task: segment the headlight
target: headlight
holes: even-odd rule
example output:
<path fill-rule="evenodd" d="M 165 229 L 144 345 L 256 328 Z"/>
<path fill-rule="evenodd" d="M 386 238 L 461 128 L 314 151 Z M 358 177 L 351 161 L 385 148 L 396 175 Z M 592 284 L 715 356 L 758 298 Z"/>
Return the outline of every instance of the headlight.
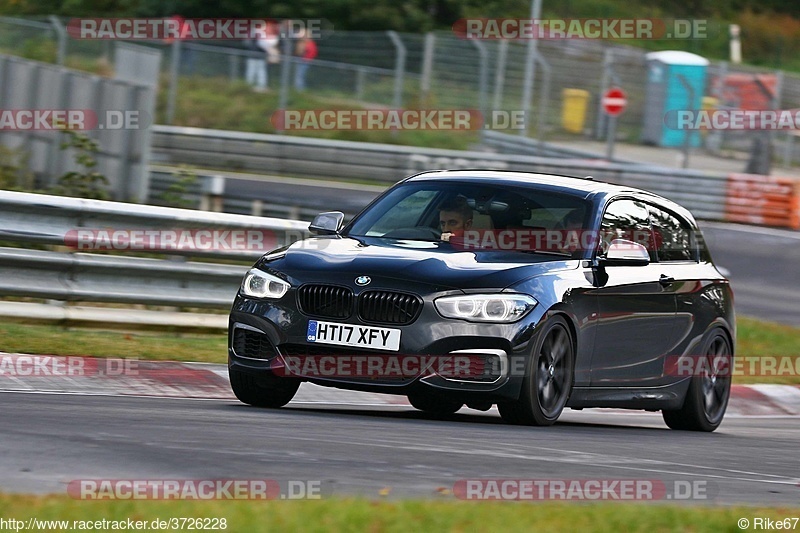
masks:
<path fill-rule="evenodd" d="M 521 294 L 478 294 L 459 296 L 445 297 L 435 300 L 435 306 L 439 313 L 445 317 L 483 322 L 513 322 L 525 316 L 538 303 L 535 299 L 527 295 Z"/>
<path fill-rule="evenodd" d="M 257 298 L 267 298 L 278 299 L 285 295 L 290 287 L 289 283 L 273 275 L 267 273 L 255 268 L 251 268 L 247 273 L 244 278 L 241 286 L 241 290 L 244 295 Z"/>

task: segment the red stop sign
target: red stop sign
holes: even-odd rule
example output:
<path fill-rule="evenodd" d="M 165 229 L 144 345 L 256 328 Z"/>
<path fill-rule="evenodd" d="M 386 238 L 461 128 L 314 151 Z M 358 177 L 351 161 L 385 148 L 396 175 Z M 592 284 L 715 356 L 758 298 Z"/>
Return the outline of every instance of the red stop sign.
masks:
<path fill-rule="evenodd" d="M 605 113 L 611 116 L 618 116 L 624 111 L 627 105 L 627 98 L 625 93 L 621 88 L 615 87 L 611 87 L 605 94 L 602 99 L 602 105 Z"/>

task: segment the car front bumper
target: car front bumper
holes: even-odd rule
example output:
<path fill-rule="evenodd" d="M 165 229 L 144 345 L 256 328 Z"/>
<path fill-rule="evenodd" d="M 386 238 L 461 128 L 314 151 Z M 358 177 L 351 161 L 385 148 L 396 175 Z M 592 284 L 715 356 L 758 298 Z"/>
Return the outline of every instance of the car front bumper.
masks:
<path fill-rule="evenodd" d="M 542 314 L 537 307 L 519 321 L 509 324 L 476 323 L 442 318 L 435 310 L 432 301 L 426 298 L 420 316 L 410 325 L 393 327 L 401 330 L 400 350 L 395 352 L 354 349 L 307 342 L 308 321 L 316 319 L 304 315 L 298 311 L 292 294 L 277 301 L 253 299 L 237 295 L 230 315 L 228 348 L 230 370 L 257 374 L 268 373 L 290 376 L 321 385 L 354 390 L 405 395 L 418 391 L 438 392 L 462 401 L 500 401 L 517 399 L 526 370 L 533 339 Z M 414 375 L 387 376 L 346 373 L 297 373 L 297 357 L 325 357 L 332 361 L 345 357 L 351 361 L 360 357 L 387 357 L 397 359 L 401 365 L 409 358 L 419 360 L 426 357 L 446 361 L 458 357 L 484 361 L 492 370 L 479 379 L 436 371 L 435 364 Z M 354 315 L 348 319 L 329 321 L 364 326 Z M 240 335 L 252 341 L 244 351 Z"/>

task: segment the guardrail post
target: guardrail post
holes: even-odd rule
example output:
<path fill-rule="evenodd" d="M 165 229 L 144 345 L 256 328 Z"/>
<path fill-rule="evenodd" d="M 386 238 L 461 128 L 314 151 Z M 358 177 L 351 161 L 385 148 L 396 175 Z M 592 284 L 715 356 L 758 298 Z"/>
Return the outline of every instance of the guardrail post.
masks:
<path fill-rule="evenodd" d="M 206 176 L 202 183 L 201 188 L 203 194 L 200 203 L 200 209 L 206 211 L 219 212 L 223 212 L 223 197 L 225 186 L 225 176 L 217 175 L 212 176 Z"/>
<path fill-rule="evenodd" d="M 434 57 L 435 36 L 432 32 L 428 32 L 425 36 L 422 70 L 421 74 L 420 83 L 421 98 L 423 102 L 427 102 L 431 87 L 431 81 Z"/>
<path fill-rule="evenodd" d="M 402 98 L 403 82 L 406 57 L 406 48 L 395 31 L 386 31 L 396 49 L 395 72 L 394 94 L 393 101 L 393 107 L 398 110 L 402 108 Z"/>
<path fill-rule="evenodd" d="M 62 66 L 65 64 L 67 49 L 67 33 L 62 23 L 55 15 L 49 15 L 49 19 L 58 37 L 57 63 Z"/>

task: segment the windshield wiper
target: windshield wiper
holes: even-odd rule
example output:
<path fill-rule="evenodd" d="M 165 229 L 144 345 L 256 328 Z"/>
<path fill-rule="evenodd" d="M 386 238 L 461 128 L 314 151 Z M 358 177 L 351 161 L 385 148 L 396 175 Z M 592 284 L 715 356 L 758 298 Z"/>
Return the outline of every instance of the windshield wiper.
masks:
<path fill-rule="evenodd" d="M 556 251 L 546 250 L 537 250 L 512 250 L 514 251 L 523 253 L 534 254 L 551 255 L 555 256 L 572 258 L 573 253 L 567 252 Z"/>

